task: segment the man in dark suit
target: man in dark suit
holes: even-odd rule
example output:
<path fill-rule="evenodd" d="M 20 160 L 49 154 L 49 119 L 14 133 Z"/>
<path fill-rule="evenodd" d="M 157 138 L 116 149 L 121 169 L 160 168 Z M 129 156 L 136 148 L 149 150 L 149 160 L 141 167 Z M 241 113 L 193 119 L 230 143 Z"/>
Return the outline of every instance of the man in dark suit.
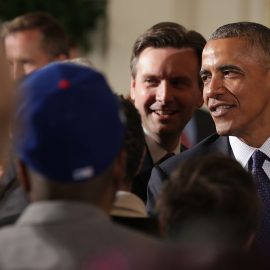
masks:
<path fill-rule="evenodd" d="M 181 155 L 176 155 L 168 159 L 160 164 L 155 166 L 152 171 L 150 180 L 148 184 L 147 203 L 147 210 L 151 215 L 155 215 L 155 207 L 156 201 L 162 189 L 163 183 L 174 169 L 184 160 L 188 159 L 190 157 L 196 157 L 214 153 L 218 153 L 226 155 L 233 156 L 232 150 L 229 141 L 228 137 L 224 136 L 219 136 L 218 134 L 214 134 L 204 140 L 194 147 L 185 152 L 180 154 Z"/>
<path fill-rule="evenodd" d="M 148 205 L 149 212 L 154 210 L 154 202 L 160 192 L 162 182 L 181 161 L 192 156 L 205 155 L 209 153 L 218 152 L 233 156 L 246 168 L 252 171 L 256 178 L 259 193 L 264 206 L 261 225 L 258 236 L 258 241 L 265 247 L 270 247 L 270 217 L 269 213 L 270 197 L 270 123 L 269 119 L 270 111 L 270 53 L 269 49 L 270 39 L 270 29 L 262 25 L 248 22 L 241 22 L 221 26 L 212 34 L 203 51 L 202 58 L 201 78 L 204 84 L 204 100 L 214 120 L 218 135 L 211 136 L 190 150 L 183 154 L 170 159 L 156 167 L 153 171 L 150 179 L 148 192 L 149 196 Z M 258 162 L 262 162 L 259 166 L 255 166 Z M 260 170 L 259 174 L 255 170 Z"/>
<path fill-rule="evenodd" d="M 152 167 L 160 162 L 169 155 L 179 153 L 182 149 L 180 136 L 183 130 L 186 125 L 191 118 L 195 110 L 201 107 L 202 103 L 202 84 L 199 75 L 202 50 L 205 44 L 205 39 L 198 33 L 194 31 L 189 31 L 179 24 L 170 22 L 162 22 L 153 26 L 140 36 L 137 39 L 134 44 L 130 64 L 132 77 L 131 82 L 130 96 L 139 112 L 141 116 L 147 147 L 147 153 L 141 170 L 134 182 L 132 190 L 145 201 L 147 196 L 147 184 L 151 173 Z"/>

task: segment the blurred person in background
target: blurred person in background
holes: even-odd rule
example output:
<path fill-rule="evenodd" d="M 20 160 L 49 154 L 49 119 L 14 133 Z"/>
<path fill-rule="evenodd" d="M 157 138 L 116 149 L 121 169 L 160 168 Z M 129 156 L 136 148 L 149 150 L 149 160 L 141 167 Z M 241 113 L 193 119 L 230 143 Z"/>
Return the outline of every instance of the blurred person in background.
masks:
<path fill-rule="evenodd" d="M 18 79 L 51 62 L 57 60 L 63 60 L 69 58 L 69 50 L 68 39 L 61 25 L 50 15 L 44 12 L 30 12 L 17 17 L 3 24 L 1 33 L 4 43 L 6 56 L 10 67 L 10 71 L 14 79 Z"/>
<path fill-rule="evenodd" d="M 166 183 L 157 203 L 157 208 L 163 235 L 172 242 L 191 248 L 208 249 L 211 253 L 219 252 L 241 250 L 248 250 L 252 246 L 259 223 L 261 211 L 261 203 L 258 196 L 255 182 L 251 174 L 247 171 L 234 159 L 219 155 L 209 155 L 207 156 L 188 159 L 173 171 L 169 179 Z"/>
<path fill-rule="evenodd" d="M 4 44 L 4 49 L 11 75 L 14 80 L 18 80 L 49 63 L 56 60 L 63 60 L 69 57 L 68 48 L 68 39 L 62 27 L 53 17 L 46 13 L 42 12 L 30 12 L 17 17 L 10 21 L 4 23 L 1 28 L 1 34 Z M 28 201 L 17 182 L 14 164 L 14 159 L 12 151 L 11 151 L 7 160 L 2 168 L 3 177 L 0 198 L 0 226 L 14 222 L 28 203 Z"/>

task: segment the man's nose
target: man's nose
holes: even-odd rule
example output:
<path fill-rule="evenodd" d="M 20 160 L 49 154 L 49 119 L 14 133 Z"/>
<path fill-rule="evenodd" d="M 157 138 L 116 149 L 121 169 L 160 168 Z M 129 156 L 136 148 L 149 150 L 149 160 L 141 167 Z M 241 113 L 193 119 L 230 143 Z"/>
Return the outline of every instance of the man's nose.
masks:
<path fill-rule="evenodd" d="M 169 82 L 165 81 L 162 81 L 157 88 L 156 95 L 156 100 L 164 104 L 169 103 L 173 98 L 173 90 L 170 86 Z"/>
<path fill-rule="evenodd" d="M 222 78 L 218 75 L 212 75 L 211 79 L 210 80 L 207 84 L 204 84 L 203 92 L 204 96 L 205 99 L 214 98 L 216 98 L 216 96 L 221 95 L 224 91 L 224 86 Z"/>

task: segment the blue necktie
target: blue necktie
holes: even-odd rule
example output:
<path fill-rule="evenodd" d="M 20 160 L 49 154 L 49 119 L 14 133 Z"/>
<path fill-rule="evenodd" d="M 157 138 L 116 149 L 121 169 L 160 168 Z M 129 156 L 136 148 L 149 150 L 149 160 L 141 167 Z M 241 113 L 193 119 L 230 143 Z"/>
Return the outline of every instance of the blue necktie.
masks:
<path fill-rule="evenodd" d="M 260 225 L 257 236 L 257 242 L 259 247 L 264 248 L 270 249 L 270 181 L 268 177 L 262 167 L 266 159 L 269 159 L 264 153 L 259 150 L 256 150 L 251 157 L 249 167 L 252 173 L 255 178 L 259 195 L 261 199 L 263 207 L 262 215 L 262 219 Z"/>

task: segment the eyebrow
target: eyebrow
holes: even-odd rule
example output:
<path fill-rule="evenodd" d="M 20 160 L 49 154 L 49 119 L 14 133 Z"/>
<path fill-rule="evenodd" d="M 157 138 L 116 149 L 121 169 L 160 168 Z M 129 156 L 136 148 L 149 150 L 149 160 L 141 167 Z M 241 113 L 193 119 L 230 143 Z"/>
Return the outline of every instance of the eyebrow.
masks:
<path fill-rule="evenodd" d="M 208 74 L 210 72 L 205 69 L 201 69 L 199 73 L 200 77 L 201 76 L 205 74 Z"/>
<path fill-rule="evenodd" d="M 219 67 L 218 66 L 218 71 L 224 72 L 225 71 L 234 71 L 238 73 L 242 73 L 242 74 L 244 73 L 241 68 L 238 67 L 238 66 L 226 64 L 227 65 L 223 65 Z M 201 76 L 205 74 L 208 74 L 209 72 L 209 70 L 205 69 L 201 69 L 200 74 Z"/>
<path fill-rule="evenodd" d="M 241 70 L 238 66 L 232 65 L 223 65 L 219 67 L 218 70 L 223 71 L 229 70 L 238 72 L 243 73 L 242 68 Z"/>

